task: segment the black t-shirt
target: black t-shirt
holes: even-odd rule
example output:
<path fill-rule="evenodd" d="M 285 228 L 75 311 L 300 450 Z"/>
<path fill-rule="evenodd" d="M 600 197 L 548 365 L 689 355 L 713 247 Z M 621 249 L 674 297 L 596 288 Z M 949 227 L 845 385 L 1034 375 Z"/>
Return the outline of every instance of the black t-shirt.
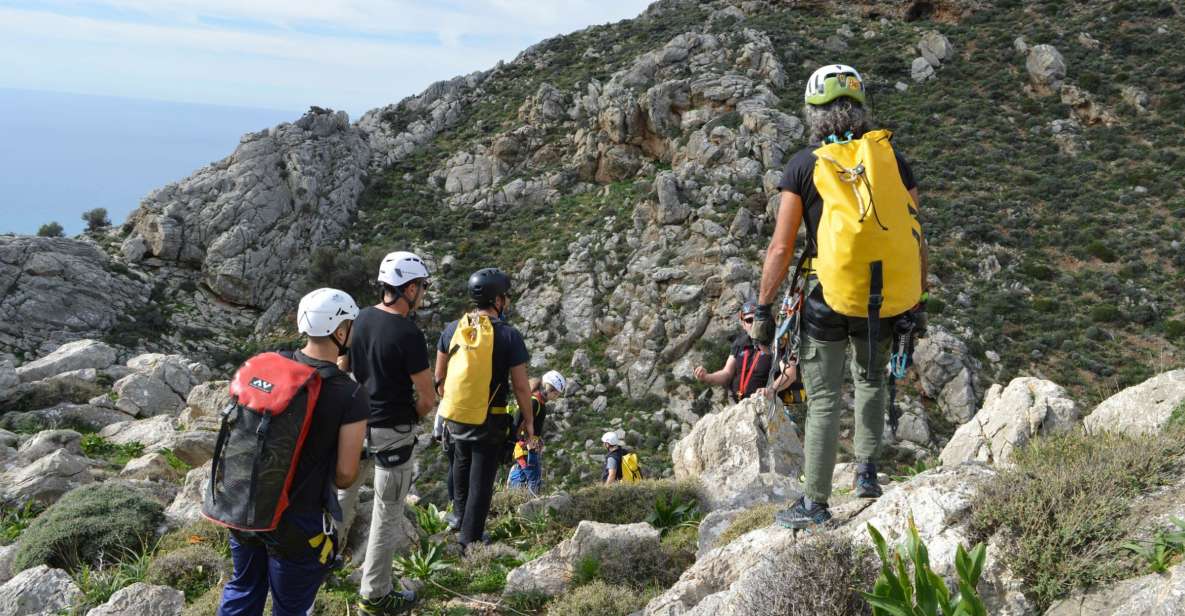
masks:
<path fill-rule="evenodd" d="M 547 413 L 547 409 L 545 404 L 540 402 L 539 398 L 533 395 L 532 398 L 533 422 L 533 427 L 534 433 L 537 437 L 542 438 L 544 434 L 545 420 Z M 517 435 L 520 431 L 523 420 L 522 412 L 519 409 L 515 414 L 512 434 Z"/>
<path fill-rule="evenodd" d="M 778 185 L 778 189 L 791 192 L 799 196 L 803 201 L 805 222 L 811 240 L 817 235 L 818 223 L 822 212 L 823 202 L 816 189 L 813 179 L 816 158 L 814 151 L 819 145 L 805 147 L 791 157 L 785 168 L 783 176 Z M 917 185 L 907 161 L 898 153 L 894 151 L 902 181 L 907 190 L 915 189 Z M 815 256 L 813 240 L 811 256 Z"/>
<path fill-rule="evenodd" d="M 288 511 L 294 513 L 322 512 L 326 492 L 333 488 L 331 484 L 336 468 L 339 429 L 343 425 L 367 420 L 370 409 L 368 395 L 363 387 L 339 371 L 336 376 L 323 380 L 311 424 L 297 464 L 289 497 L 290 504 Z M 333 364 L 305 356 L 299 350 L 292 355 L 296 361 L 319 368 Z"/>
<path fill-rule="evenodd" d="M 734 341 L 730 353 L 735 359 L 735 370 L 729 385 L 730 395 L 735 399 L 742 399 L 754 393 L 759 389 L 767 385 L 772 363 L 772 355 L 768 350 L 762 351 L 754 341 L 746 334 L 741 333 Z"/>
<path fill-rule="evenodd" d="M 511 368 L 525 364 L 529 361 L 529 354 L 521 334 L 513 327 L 494 317 L 492 321 L 494 332 L 494 340 L 492 362 L 492 376 L 490 385 L 491 399 L 491 407 L 505 407 L 510 396 L 510 382 L 509 375 Z M 511 426 L 511 419 L 509 415 L 496 415 L 490 414 L 484 426 L 469 426 L 450 421 L 448 424 L 450 433 L 455 440 L 469 441 L 484 440 L 496 441 L 504 439 Z M 441 334 L 437 347 L 438 352 L 448 354 L 450 343 L 459 322 L 455 321 L 446 325 Z M 446 380 L 452 377 L 446 373 Z"/>
<path fill-rule="evenodd" d="M 364 384 L 370 400 L 370 426 L 388 428 L 403 425 L 414 425 L 420 420 L 415 410 L 414 387 L 410 376 L 429 369 L 428 347 L 423 333 L 411 319 L 373 307 L 369 307 L 362 310 L 354 322 L 349 355 L 351 370 L 360 383 Z"/>

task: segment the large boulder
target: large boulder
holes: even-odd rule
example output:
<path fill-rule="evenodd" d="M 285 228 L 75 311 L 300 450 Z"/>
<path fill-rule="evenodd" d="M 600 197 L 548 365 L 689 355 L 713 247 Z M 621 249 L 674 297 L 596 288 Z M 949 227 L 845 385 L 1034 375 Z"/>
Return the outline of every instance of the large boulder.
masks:
<path fill-rule="evenodd" d="M 584 520 L 580 522 L 573 536 L 540 557 L 515 569 L 508 574 L 504 594 L 512 594 L 533 592 L 556 596 L 565 591 L 576 568 L 581 562 L 590 559 L 603 563 L 610 559 L 623 562 L 631 562 L 634 554 L 655 553 L 659 551 L 660 532 L 651 525 L 644 523 L 621 525 L 608 524 Z"/>
<path fill-rule="evenodd" d="M 149 416 L 163 414 L 176 415 L 186 407 L 186 400 L 193 388 L 210 377 L 210 370 L 200 363 L 191 361 L 182 356 L 152 353 L 134 357 L 127 362 L 127 367 L 133 372 L 113 384 L 113 390 L 117 396 L 116 407 L 129 414 L 136 416 Z"/>
<path fill-rule="evenodd" d="M 954 424 L 966 423 L 976 412 L 978 405 L 975 383 L 975 375 L 978 365 L 963 341 L 939 327 L 931 327 L 929 335 L 918 342 L 915 353 L 914 361 L 923 391 L 927 397 L 935 399 L 944 416 Z"/>
<path fill-rule="evenodd" d="M 114 593 L 106 603 L 89 611 L 86 616 L 180 616 L 185 606 L 185 596 L 181 591 L 162 585 L 152 585 L 142 582 L 137 582 Z"/>
<path fill-rule="evenodd" d="M 1042 92 L 1052 92 L 1058 89 L 1066 75 L 1066 64 L 1061 54 L 1053 45 L 1041 44 L 1029 47 L 1026 62 L 1026 68 L 1033 83 Z"/>
<path fill-rule="evenodd" d="M 103 393 L 104 389 L 99 383 L 99 372 L 93 368 L 86 368 L 53 375 L 41 380 L 21 383 L 7 392 L 0 410 L 9 410 L 40 409 L 64 403 L 84 403 Z"/>
<path fill-rule="evenodd" d="M 31 382 L 67 372 L 89 368 L 103 370 L 115 364 L 117 357 L 116 351 L 108 345 L 99 341 L 84 339 L 64 344 L 48 355 L 18 367 L 16 371 L 22 382 Z"/>
<path fill-rule="evenodd" d="M 9 397 L 11 391 L 20 383 L 20 379 L 11 359 L 0 358 L 0 403 Z"/>
<path fill-rule="evenodd" d="M 25 432 L 36 431 L 61 427 L 69 427 L 89 431 L 98 431 L 111 424 L 132 420 L 132 417 L 120 411 L 102 406 L 66 403 L 32 411 L 22 412 L 9 412 L 0 417 L 0 428 L 9 429 Z"/>
<path fill-rule="evenodd" d="M 780 402 L 775 402 L 771 413 L 769 401 L 752 397 L 719 412 L 706 415 L 696 424 L 690 433 L 673 446 L 672 455 L 676 479 L 698 478 L 704 487 L 709 509 L 734 508 L 760 502 L 778 502 L 795 498 L 798 494 L 799 486 L 796 480 L 802 469 L 804 454 L 795 423 L 789 419 Z"/>
<path fill-rule="evenodd" d="M 0 546 L 0 585 L 8 582 L 16 574 L 13 570 L 13 562 L 16 552 L 19 546 L 16 542 L 11 544 Z"/>
<path fill-rule="evenodd" d="M 82 435 L 74 430 L 47 430 L 36 433 L 18 447 L 17 463 L 30 464 L 57 451 L 62 450 L 75 455 L 82 455 L 81 444 Z"/>
<path fill-rule="evenodd" d="M 186 408 L 179 417 L 182 425 L 191 430 L 218 430 L 221 412 L 230 402 L 228 387 L 228 381 L 220 380 L 202 383 L 193 387 L 186 399 Z"/>
<path fill-rule="evenodd" d="M 1084 593 L 1079 592 L 1052 605 L 1044 616 L 1174 616 L 1185 613 L 1185 562 L 1171 568 L 1163 574 L 1154 573 L 1122 581 Z"/>
<path fill-rule="evenodd" d="M 1013 451 L 1023 446 L 1033 437 L 1067 432 L 1076 426 L 1079 418 L 1078 404 L 1071 399 L 1065 389 L 1049 381 L 1030 377 L 1019 377 L 1010 382 L 1006 389 L 995 383 L 986 394 L 983 408 L 967 423 L 959 427 L 940 455 L 943 465 L 953 466 L 965 461 L 974 460 L 1002 465 L 1007 464 Z"/>
<path fill-rule="evenodd" d="M 346 113 L 313 108 L 297 121 L 243 136 L 233 155 L 194 172 L 190 177 L 150 193 L 127 221 L 132 230 L 122 249 L 130 261 L 153 257 L 201 270 L 202 279 L 222 300 L 266 310 L 261 327 L 271 326 L 298 298 L 306 263 L 315 247 L 328 245 L 340 238 L 349 227 L 362 190 L 371 151 L 364 134 L 350 124 Z"/>
<path fill-rule="evenodd" d="M 119 474 L 121 478 L 131 480 L 158 481 L 165 481 L 169 482 L 176 481 L 180 476 L 179 471 L 172 467 L 165 455 L 154 452 L 129 460 Z"/>
<path fill-rule="evenodd" d="M 22 503 L 34 500 L 47 504 L 55 502 L 64 494 L 78 486 L 90 483 L 94 480 L 90 470 L 91 464 L 89 459 L 71 453 L 64 449 L 59 449 L 21 468 L 17 468 L 0 475 L 0 501 Z"/>
<path fill-rule="evenodd" d="M 83 598 L 83 594 L 66 571 L 40 565 L 21 572 L 0 587 L 0 616 L 52 616 L 67 611 Z"/>
<path fill-rule="evenodd" d="M 1105 431 L 1135 435 L 1159 432 L 1168 422 L 1175 410 L 1180 409 L 1185 405 L 1185 369 L 1179 369 L 1155 376 L 1138 385 L 1127 388 L 1102 402 L 1084 420 L 1085 428 L 1092 433 Z"/>
<path fill-rule="evenodd" d="M 177 434 L 174 418 L 164 415 L 160 415 L 151 418 L 117 423 L 109 425 L 100 431 L 99 435 L 116 444 L 138 443 L 144 446 L 145 451 L 154 451 L 158 449 L 168 447 Z"/>
<path fill-rule="evenodd" d="M 182 489 L 164 512 L 170 525 L 179 527 L 202 519 L 201 508 L 210 478 L 212 465 L 208 462 L 188 472 Z"/>
<path fill-rule="evenodd" d="M 105 253 L 92 244 L 71 239 L 18 236 L 0 236 L 0 288 L 6 291 L 0 294 L 0 350 L 22 351 L 36 355 L 46 353 L 69 341 L 100 336 L 111 330 L 123 316 L 138 314 L 149 301 L 151 286 L 135 277 L 115 272 L 111 261 Z"/>

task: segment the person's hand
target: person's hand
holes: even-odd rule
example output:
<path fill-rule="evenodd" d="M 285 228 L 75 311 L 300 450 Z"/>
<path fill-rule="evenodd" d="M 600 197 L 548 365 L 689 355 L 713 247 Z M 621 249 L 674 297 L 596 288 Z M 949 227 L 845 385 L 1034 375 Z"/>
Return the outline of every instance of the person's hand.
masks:
<path fill-rule="evenodd" d="M 707 373 L 706 369 L 702 366 L 697 366 L 693 371 L 693 375 L 696 380 L 700 382 L 706 381 Z"/>
<path fill-rule="evenodd" d="M 756 390 L 755 394 L 768 400 L 773 398 L 773 390 L 767 387 L 763 387 Z"/>
<path fill-rule="evenodd" d="M 754 320 L 751 329 L 751 337 L 759 343 L 768 345 L 772 343 L 775 333 L 775 322 L 770 304 L 762 304 L 757 306 L 754 315 Z"/>

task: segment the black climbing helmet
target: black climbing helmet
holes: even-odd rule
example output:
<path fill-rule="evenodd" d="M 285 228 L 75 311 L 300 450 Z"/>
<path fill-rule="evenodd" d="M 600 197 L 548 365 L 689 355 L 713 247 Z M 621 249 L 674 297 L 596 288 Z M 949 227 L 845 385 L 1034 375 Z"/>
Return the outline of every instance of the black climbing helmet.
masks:
<path fill-rule="evenodd" d="M 511 286 L 511 281 L 509 276 L 497 268 L 484 268 L 470 275 L 468 282 L 468 290 L 471 298 L 476 302 L 477 306 L 482 308 L 492 306 L 498 296 L 509 294 Z"/>

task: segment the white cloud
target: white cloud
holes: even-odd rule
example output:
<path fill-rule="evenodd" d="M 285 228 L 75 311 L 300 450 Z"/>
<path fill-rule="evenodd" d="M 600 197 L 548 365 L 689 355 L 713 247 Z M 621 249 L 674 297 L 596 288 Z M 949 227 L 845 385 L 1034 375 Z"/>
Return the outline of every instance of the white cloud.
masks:
<path fill-rule="evenodd" d="M 598 3 L 586 0 L 527 1 L 523 0 L 473 0 L 449 3 L 400 0 L 353 0 L 342 2 L 296 0 L 59 0 L 39 4 L 36 10 L 0 7 L 0 81 L 2 86 L 300 110 L 311 103 L 347 109 L 354 114 L 417 92 L 433 81 L 490 67 L 500 59 L 508 59 L 538 40 L 591 25 L 637 15 L 647 3 L 635 0 Z"/>

